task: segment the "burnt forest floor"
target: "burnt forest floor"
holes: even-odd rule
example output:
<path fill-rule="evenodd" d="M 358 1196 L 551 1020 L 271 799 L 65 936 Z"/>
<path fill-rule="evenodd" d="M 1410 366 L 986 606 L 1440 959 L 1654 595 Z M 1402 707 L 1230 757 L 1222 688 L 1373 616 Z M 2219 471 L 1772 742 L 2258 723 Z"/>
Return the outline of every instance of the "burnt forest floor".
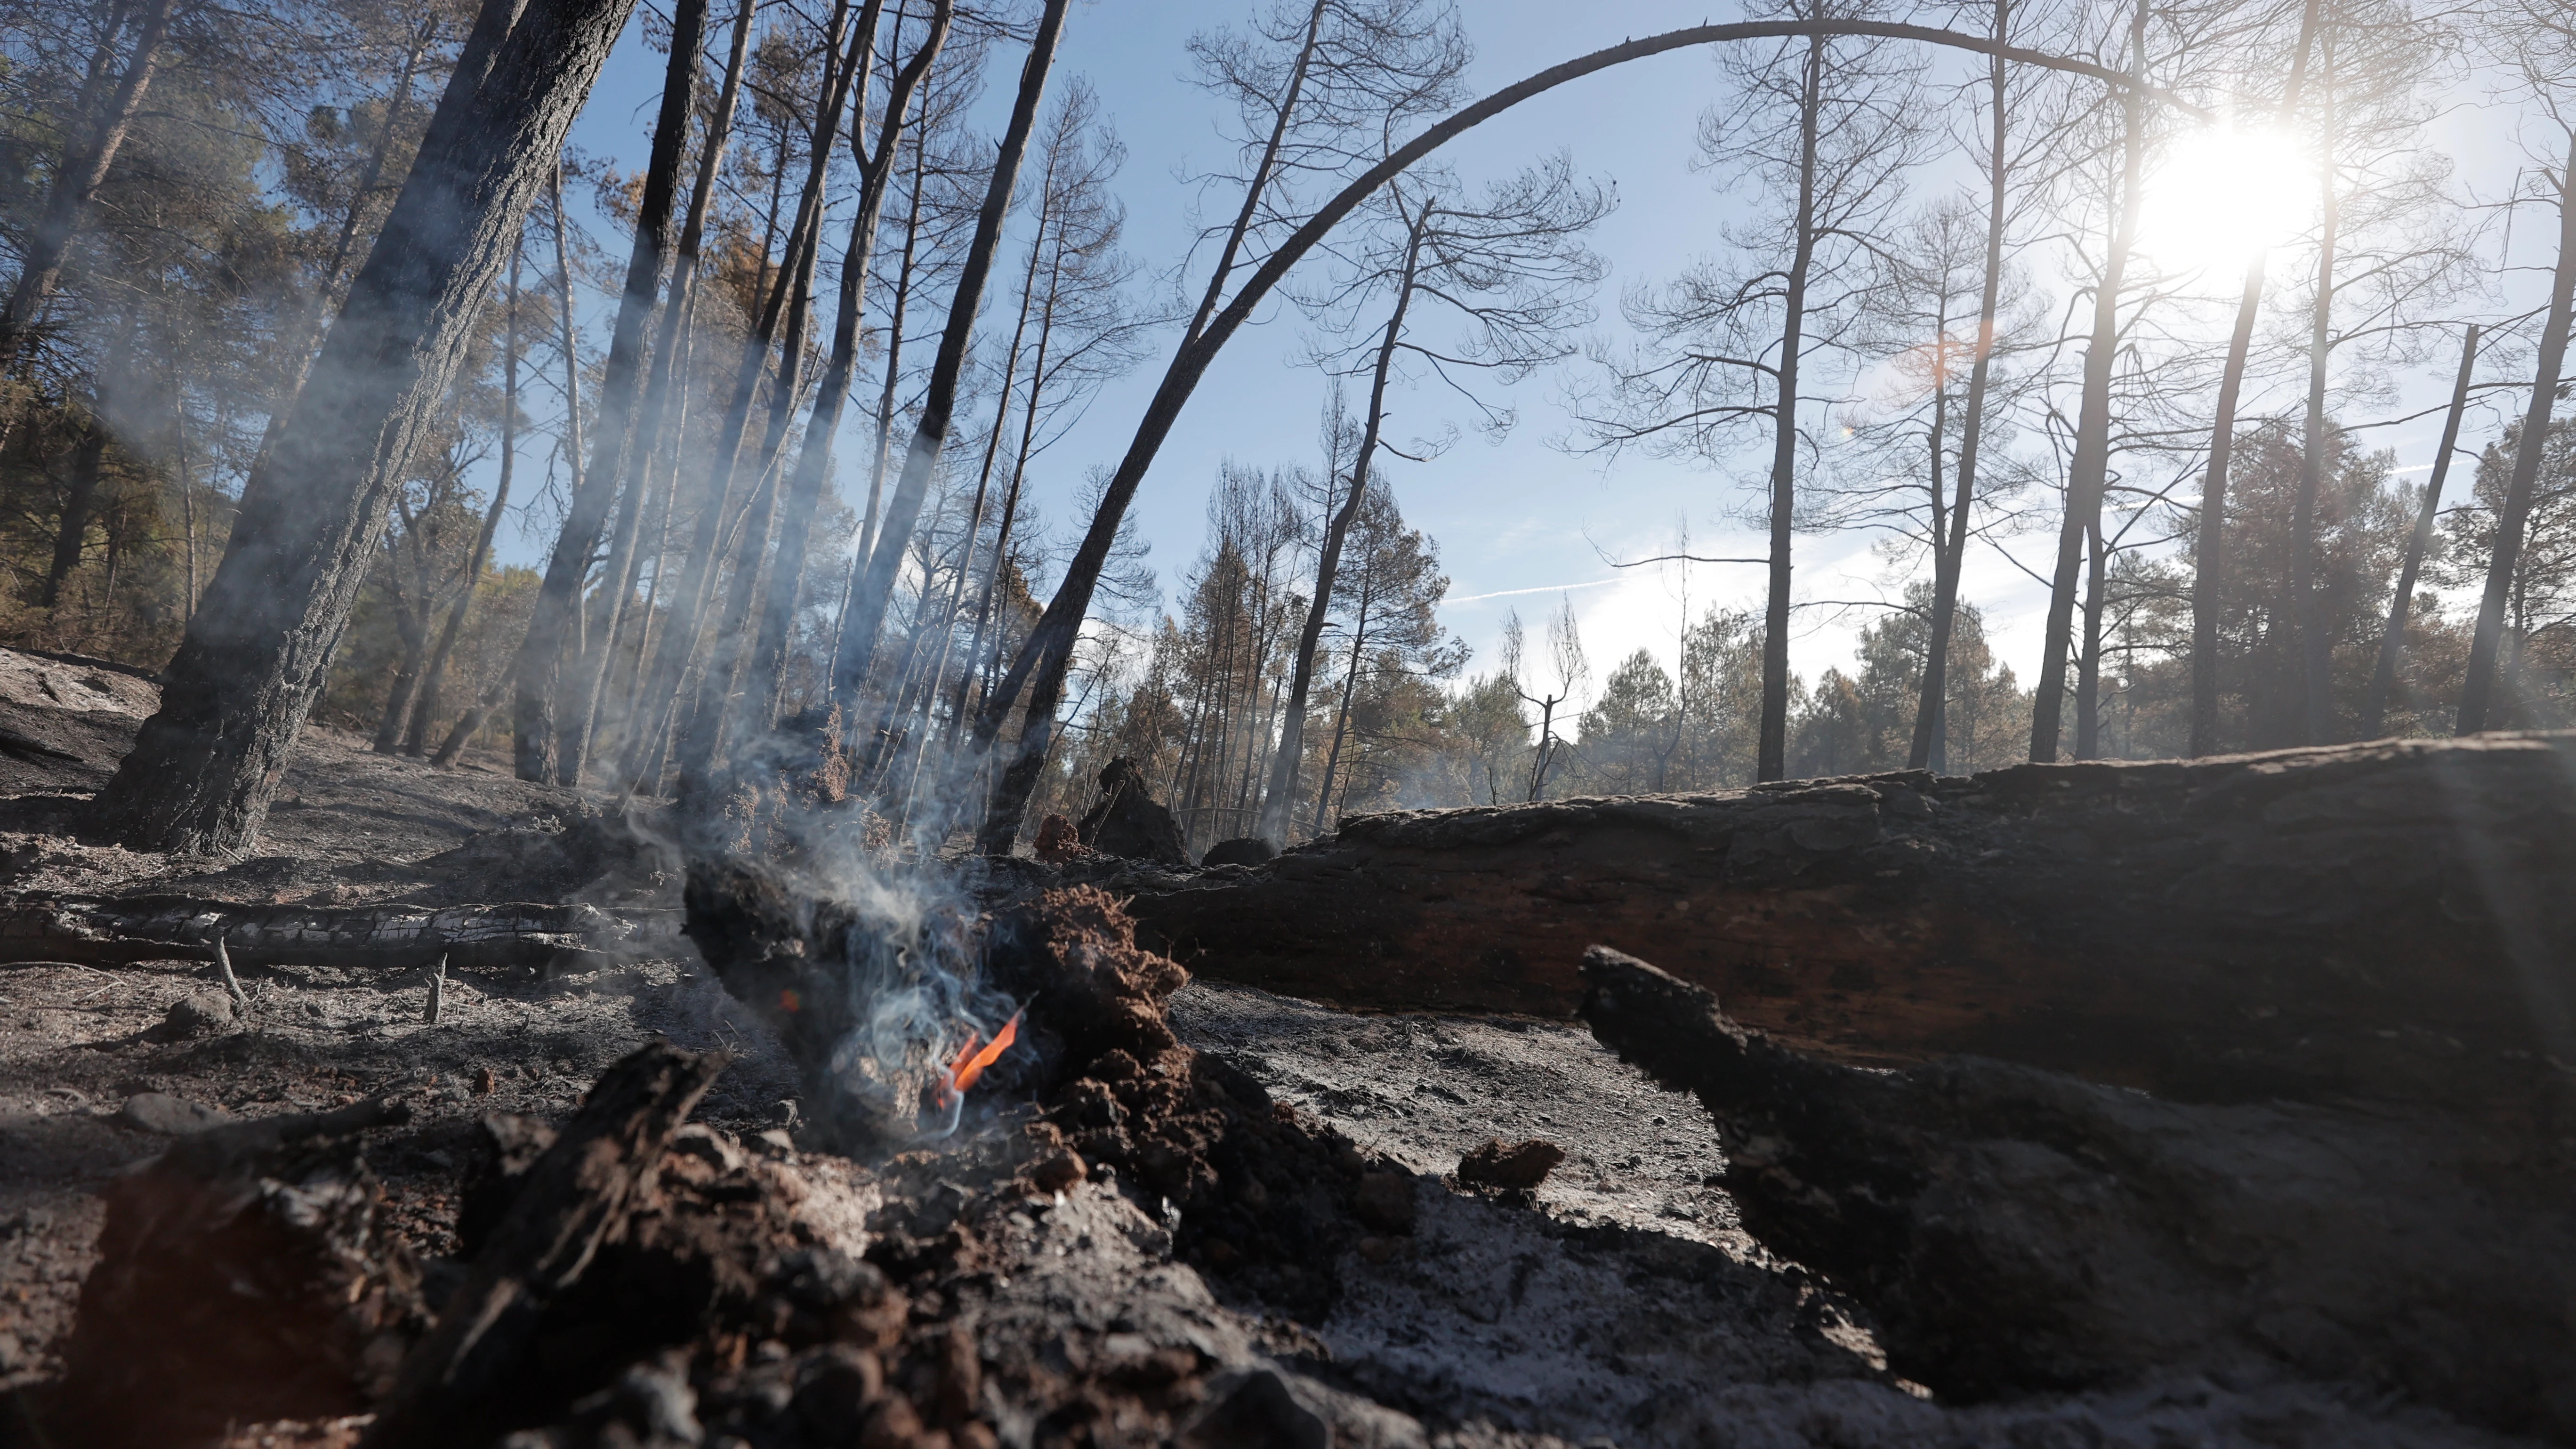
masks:
<path fill-rule="evenodd" d="M 2425 1412 L 2320 1385 L 2177 1378 L 2116 1391 L 1979 1406 L 1943 1406 L 1884 1370 L 1862 1315 L 1794 1266 L 1771 1259 L 1736 1226 L 1715 1130 L 1693 1101 L 1658 1090 L 1574 1025 L 1395 1014 L 1362 1018 L 1204 977 L 1171 1002 L 1174 1029 L 1411 1180 L 1418 1217 L 1407 1239 L 1369 1239 L 1330 1266 L 1340 1290 L 1319 1321 L 1285 1325 L 1271 1307 L 1216 1293 L 1287 1366 L 1438 1431 L 1390 1430 L 1385 1443 L 1684 1446 L 2067 1445 L 2491 1445 L 2505 1442 Z M 40 961 L 0 965 L 0 1389 L 52 1378 L 100 1224 L 99 1189 L 196 1122 L 310 1110 L 401 1089 L 415 1116 L 368 1147 L 400 1233 L 430 1263 L 453 1253 L 460 1178 L 480 1119 L 498 1110 L 562 1122 L 605 1067 L 653 1037 L 737 1053 L 698 1118 L 739 1137 L 798 1126 L 795 1073 L 770 1031 L 733 1004 L 685 944 L 686 959 L 641 960 L 571 974 L 452 975 L 437 1025 L 421 1022 L 430 986 L 420 971 L 277 968 L 245 973 L 247 1021 L 206 1036 L 174 1032 L 169 1008 L 213 984 L 201 961 L 146 961 L 114 970 Z M 143 680 L 0 652 L 0 893 L 183 894 L 244 904 L 527 899 L 520 877 L 470 870 L 475 840 L 552 829 L 584 808 L 574 792 L 524 785 L 494 767 L 438 773 L 331 730 L 309 732 L 258 853 L 224 869 L 185 867 L 77 839 L 78 812 L 154 700 Z M 1491 1138 L 1553 1141 L 1566 1158 L 1534 1193 L 1477 1192 L 1454 1182 L 1461 1155 Z M 676 903 L 673 882 L 624 880 L 605 888 L 657 906 Z"/>

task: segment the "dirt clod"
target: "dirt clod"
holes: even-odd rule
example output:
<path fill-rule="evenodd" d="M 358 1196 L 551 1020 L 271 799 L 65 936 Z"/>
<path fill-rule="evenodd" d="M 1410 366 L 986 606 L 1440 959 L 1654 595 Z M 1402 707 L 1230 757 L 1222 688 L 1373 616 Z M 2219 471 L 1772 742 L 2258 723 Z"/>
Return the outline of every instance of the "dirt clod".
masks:
<path fill-rule="evenodd" d="M 190 994 L 173 1003 L 166 1012 L 163 1028 L 165 1035 L 173 1040 L 197 1038 L 217 1035 L 234 1028 L 238 1023 L 237 1009 L 233 1000 L 221 992 L 204 991 Z"/>
<path fill-rule="evenodd" d="M 1418 1212 L 1413 1180 L 1401 1174 L 1386 1172 L 1369 1172 L 1360 1177 L 1354 1196 L 1355 1208 L 1362 1221 L 1386 1233 L 1409 1234 L 1413 1229 Z"/>
<path fill-rule="evenodd" d="M 1531 1139 L 1512 1144 L 1494 1137 L 1462 1157 L 1456 1175 L 1461 1184 L 1507 1190 L 1526 1191 L 1536 1189 L 1553 1169 L 1565 1160 L 1564 1150 L 1544 1139 Z"/>

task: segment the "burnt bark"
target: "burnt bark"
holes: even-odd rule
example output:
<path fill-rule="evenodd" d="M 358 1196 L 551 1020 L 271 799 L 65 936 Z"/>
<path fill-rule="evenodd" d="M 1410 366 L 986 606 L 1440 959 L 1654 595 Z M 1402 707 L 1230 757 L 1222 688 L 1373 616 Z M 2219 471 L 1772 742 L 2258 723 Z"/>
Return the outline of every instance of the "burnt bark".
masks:
<path fill-rule="evenodd" d="M 247 485 L 226 555 L 166 674 L 164 701 L 95 805 L 104 832 L 133 848 L 227 855 L 255 837 L 298 732 L 322 683 L 415 442 L 449 390 L 470 328 L 634 0 L 536 0 L 513 25 L 513 0 L 489 0 L 466 49 L 488 51 L 489 64 L 460 64 L 402 191 L 332 330 L 291 422 Z"/>
<path fill-rule="evenodd" d="M 409 1121 L 408 1107 L 373 1099 L 340 1109 L 223 1126 L 185 1136 L 161 1156 L 108 1184 L 98 1263 L 83 1285 L 53 1425 L 63 1443 L 212 1443 L 234 1422 L 328 1417 L 362 1412 L 427 1316 L 416 1266 L 380 1216 L 381 1188 L 357 1152 L 362 1131 Z"/>
<path fill-rule="evenodd" d="M 1964 1400 L 2113 1384 L 2181 1366 L 2225 1376 L 2280 1369 L 2407 1394 L 2494 1429 L 2576 1438 L 2576 1406 L 2560 1388 L 2576 1373 L 2576 1337 L 2564 1308 L 2576 1285 L 2576 1239 L 2560 1206 L 2572 1186 L 2566 1157 L 2539 1138 L 2418 1106 L 2184 1105 L 1998 1061 L 1962 1056 L 1886 1074 L 1820 1061 L 1729 1018 L 1712 995 L 1623 953 L 1597 946 L 1585 954 L 1583 1016 L 1598 1037 L 1670 1089 L 1693 1092 L 1718 1120 L 1728 1159 L 1725 1181 L 1748 1231 L 1774 1251 L 1824 1273 L 1871 1308 L 1891 1370 Z"/>
<path fill-rule="evenodd" d="M 1335 835 L 1240 876 L 1123 880 L 1147 934 L 1208 973 L 1353 1007 L 1563 1014 L 1580 996 L 1574 958 L 1585 941 L 1614 941 L 1719 994 L 1734 1018 L 1834 1060 L 1883 1067 L 1972 1052 L 2197 1101 L 2358 1098 L 2450 1104 L 2503 1119 L 2529 1113 L 2557 1091 L 2576 1038 L 2576 916 L 2549 905 L 2576 867 L 2576 734 L 2533 734 L 2466 742 L 2393 742 L 2184 762 L 2020 766 L 1961 780 L 1913 772 L 1767 787 L 1730 795 L 1636 797 L 1354 817 Z"/>
<path fill-rule="evenodd" d="M 245 968 L 324 966 L 358 969 L 410 970 L 430 966 L 445 957 L 458 970 L 501 972 L 593 966 L 672 944 L 678 927 L 674 912 L 645 910 L 604 911 L 592 906 L 530 903 L 454 907 L 392 906 L 337 908 L 297 905 L 240 905 L 187 897 L 32 897 L 0 909 L 0 962 L 61 961 L 97 966 L 212 957 L 218 941 L 235 965 Z"/>
<path fill-rule="evenodd" d="M 582 1108 L 527 1171 L 512 1203 L 443 1309 L 435 1330 L 405 1358 L 373 1426 L 360 1443 L 367 1449 L 480 1442 L 491 1434 L 530 1353 L 539 1317 L 548 1301 L 573 1286 L 605 1242 L 652 1196 L 652 1179 L 667 1145 L 730 1059 L 723 1053 L 692 1053 L 658 1042 L 629 1055 L 593 1087 Z"/>

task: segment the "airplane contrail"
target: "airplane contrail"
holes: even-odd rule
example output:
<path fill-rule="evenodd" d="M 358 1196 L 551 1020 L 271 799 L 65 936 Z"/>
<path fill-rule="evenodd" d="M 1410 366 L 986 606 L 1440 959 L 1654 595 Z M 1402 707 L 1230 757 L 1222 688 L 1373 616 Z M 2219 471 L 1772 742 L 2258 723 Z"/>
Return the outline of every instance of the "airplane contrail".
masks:
<path fill-rule="evenodd" d="M 1620 581 L 1619 577 L 1615 577 L 1573 584 L 1545 586 L 1499 591 L 1467 596 L 1453 596 L 1443 601 L 1449 603 L 1474 602 L 1501 597 L 1552 592 L 1560 592 L 1597 586 Z"/>

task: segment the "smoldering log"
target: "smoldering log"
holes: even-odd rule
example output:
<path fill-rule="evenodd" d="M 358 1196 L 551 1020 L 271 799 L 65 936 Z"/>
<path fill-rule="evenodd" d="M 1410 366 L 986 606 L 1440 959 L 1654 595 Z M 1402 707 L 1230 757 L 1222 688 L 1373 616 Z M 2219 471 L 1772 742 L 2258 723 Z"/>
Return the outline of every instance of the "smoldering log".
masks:
<path fill-rule="evenodd" d="M 0 908 L 0 962 L 57 961 L 105 967 L 147 960 L 212 959 L 219 938 L 235 967 L 320 966 L 355 969 L 420 969 L 442 960 L 464 971 L 564 970 L 676 948 L 681 914 L 674 910 L 606 909 L 580 904 L 518 903 L 446 908 L 391 906 L 339 908 L 299 905 L 248 906 L 179 896 L 107 897 L 28 897 Z"/>
<path fill-rule="evenodd" d="M 1580 1011 L 1598 1038 L 1671 1089 L 1693 1092 L 1717 1118 L 1727 1150 L 1726 1182 L 1748 1231 L 1776 1252 L 1825 1273 L 1872 1308 L 1893 1370 L 1963 1400 L 2114 1384 L 2178 1366 L 2229 1374 L 2295 1373 L 2404 1393 L 2491 1428 L 2576 1442 L 2576 1227 L 2564 1210 L 2576 1188 L 2576 1153 L 2557 1143 L 2423 1107 L 2175 1103 L 2026 1066 L 1961 1056 L 1891 1074 L 1821 1061 L 1729 1018 L 1710 994 L 1627 955 L 1595 946 L 1580 969 L 1591 987 Z"/>
<path fill-rule="evenodd" d="M 1120 884 L 1149 938 L 1203 972 L 1345 1007 L 1564 1014 L 1581 994 L 1573 964 L 1586 941 L 1611 941 L 1719 994 L 1733 1017 L 1801 1050 L 1853 1064 L 1899 1065 L 1970 1052 L 2202 1101 L 2372 1096 L 2516 1113 L 2559 1095 L 2576 1051 L 2576 916 L 2562 898 L 2576 872 L 2576 735 L 2553 733 L 2359 745 L 2178 762 L 2026 765 L 1960 779 L 1915 772 L 1765 786 L 1734 794 L 1618 798 L 1366 816 L 1265 866 L 1196 876 L 1136 872 Z"/>

